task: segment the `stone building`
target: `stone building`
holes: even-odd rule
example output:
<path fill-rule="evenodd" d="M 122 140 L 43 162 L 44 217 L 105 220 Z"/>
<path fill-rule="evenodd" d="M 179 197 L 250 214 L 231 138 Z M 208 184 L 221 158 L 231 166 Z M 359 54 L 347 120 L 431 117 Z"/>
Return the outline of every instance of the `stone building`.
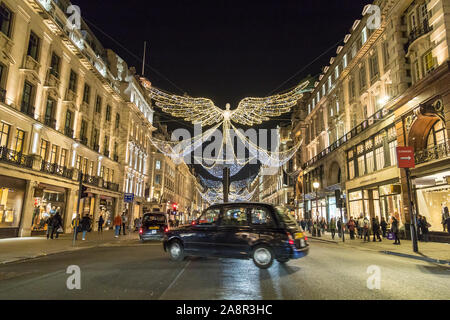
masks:
<path fill-rule="evenodd" d="M 425 215 L 432 225 L 432 230 L 439 231 L 442 208 L 448 201 L 448 160 L 449 80 L 448 76 L 449 56 L 450 3 L 441 0 L 401 1 L 379 0 L 372 4 L 380 8 L 381 24 L 374 27 L 371 17 L 373 7 L 366 6 L 361 19 L 355 21 L 343 44 L 337 48 L 336 55 L 323 70 L 310 97 L 300 102 L 299 107 L 293 117 L 293 139 L 304 139 L 304 144 L 296 160 L 302 165 L 297 184 L 296 200 L 303 203 L 303 214 L 308 217 L 322 216 L 328 219 L 337 216 L 335 190 L 341 190 L 346 204 L 345 212 L 347 217 L 362 215 L 389 219 L 395 215 L 409 231 L 408 192 L 404 171 L 397 168 L 396 146 L 414 146 L 417 166 L 412 172 L 412 182 L 414 186 L 413 200 L 419 214 Z M 313 182 L 319 182 L 319 189 L 314 189 Z"/>

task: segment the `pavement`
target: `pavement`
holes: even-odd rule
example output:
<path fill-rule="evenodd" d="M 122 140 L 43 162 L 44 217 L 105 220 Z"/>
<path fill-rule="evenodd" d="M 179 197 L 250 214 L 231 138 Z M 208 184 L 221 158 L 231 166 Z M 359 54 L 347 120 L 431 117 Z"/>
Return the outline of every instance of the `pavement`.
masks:
<path fill-rule="evenodd" d="M 312 239 L 309 256 L 283 264 L 275 261 L 271 268 L 264 270 L 258 269 L 251 260 L 189 257 L 180 262 L 171 261 L 159 242 L 136 243 L 124 241 L 121 246 L 100 246 L 84 250 L 77 250 L 30 260 L 0 265 L 0 299 L 65 300 L 196 300 L 200 306 L 204 300 L 409 300 L 449 300 L 450 268 L 422 261 L 382 254 L 368 250 L 359 250 Z M 181 301 L 164 309 L 165 314 L 175 314 L 175 308 L 186 303 Z M 77 281 L 72 269 L 78 267 L 79 288 L 75 287 Z"/>
<path fill-rule="evenodd" d="M 308 238 L 335 244 L 341 247 L 353 248 L 363 250 L 368 250 L 413 259 L 426 261 L 446 265 L 450 265 L 450 243 L 424 242 L 419 241 L 418 246 L 419 252 L 415 253 L 413 250 L 413 245 L 411 240 L 401 240 L 401 245 L 395 245 L 393 240 L 384 239 L 380 242 L 373 242 L 373 235 L 370 242 L 365 242 L 356 236 L 354 240 L 351 240 L 349 234 L 345 234 L 345 243 L 337 234 L 333 240 L 330 232 L 325 232 L 325 234 L 320 237 L 313 237 L 309 234 Z"/>
<path fill-rule="evenodd" d="M 87 234 L 85 241 L 81 240 L 83 235 L 78 234 L 77 240 L 73 246 L 73 234 L 68 234 L 60 235 L 58 239 L 47 239 L 46 236 L 17 238 L 0 239 L 0 265 L 18 261 L 27 260 L 49 255 L 87 249 L 104 246 L 111 246 L 124 245 L 128 243 L 136 243 L 139 238 L 138 232 L 130 232 L 125 235 L 122 235 L 118 238 L 114 238 L 114 230 L 106 230 L 101 234 L 93 231 Z"/>

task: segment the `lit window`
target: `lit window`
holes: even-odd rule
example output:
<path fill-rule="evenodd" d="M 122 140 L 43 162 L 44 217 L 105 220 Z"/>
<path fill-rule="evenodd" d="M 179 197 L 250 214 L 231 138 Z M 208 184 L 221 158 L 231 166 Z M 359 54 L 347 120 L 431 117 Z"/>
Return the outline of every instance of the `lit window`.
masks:
<path fill-rule="evenodd" d="M 383 147 L 379 147 L 381 148 L 376 149 L 375 154 L 376 152 L 376 160 L 377 170 L 380 170 L 384 168 L 385 166 L 384 151 Z"/>

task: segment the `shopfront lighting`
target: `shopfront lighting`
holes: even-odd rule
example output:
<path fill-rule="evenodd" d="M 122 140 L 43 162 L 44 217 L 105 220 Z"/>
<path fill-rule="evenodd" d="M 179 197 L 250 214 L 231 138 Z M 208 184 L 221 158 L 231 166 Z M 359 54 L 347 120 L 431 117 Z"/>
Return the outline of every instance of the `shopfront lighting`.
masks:
<path fill-rule="evenodd" d="M 314 189 L 319 189 L 320 185 L 320 183 L 318 182 L 314 182 L 313 185 Z"/>

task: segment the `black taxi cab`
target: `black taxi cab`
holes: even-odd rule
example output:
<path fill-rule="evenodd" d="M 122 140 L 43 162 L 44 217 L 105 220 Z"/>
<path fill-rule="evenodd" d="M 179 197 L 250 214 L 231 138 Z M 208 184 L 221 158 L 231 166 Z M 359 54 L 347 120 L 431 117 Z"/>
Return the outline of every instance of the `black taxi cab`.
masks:
<path fill-rule="evenodd" d="M 292 259 L 298 259 L 306 256 L 310 250 L 306 235 L 285 207 L 275 207 L 269 204 L 257 203 L 226 203 L 214 205 L 204 211 L 202 215 L 190 225 L 167 231 L 164 236 L 163 242 L 164 250 L 169 253 L 172 260 L 181 261 L 187 256 L 211 256 L 227 258 L 252 259 L 256 266 L 263 269 L 269 268 L 275 259 L 280 263 L 285 263 Z"/>

